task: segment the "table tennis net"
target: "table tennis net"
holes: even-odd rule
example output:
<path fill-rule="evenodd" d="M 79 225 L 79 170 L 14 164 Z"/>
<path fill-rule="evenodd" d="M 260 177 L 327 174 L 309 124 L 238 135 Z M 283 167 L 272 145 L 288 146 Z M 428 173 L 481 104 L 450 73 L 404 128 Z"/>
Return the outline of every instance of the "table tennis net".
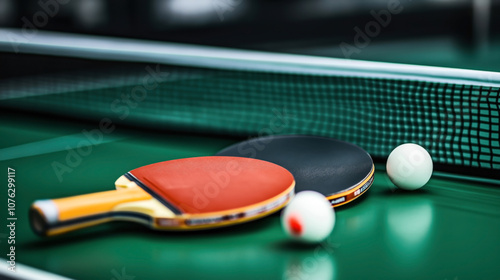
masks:
<path fill-rule="evenodd" d="M 91 71 L 71 71 L 5 79 L 0 80 L 0 107 L 65 115 L 96 120 L 106 117 L 115 122 L 159 129 L 205 133 L 246 137 L 273 134 L 304 134 L 331 137 L 355 143 L 365 149 L 376 159 L 385 159 L 394 147 L 405 142 L 419 143 L 429 151 L 437 167 L 461 172 L 466 171 L 477 175 L 497 178 L 500 167 L 500 139 L 499 135 L 500 117 L 500 87 L 462 84 L 458 82 L 440 82 L 411 79 L 370 78 L 345 75 L 293 73 L 252 70 L 226 70 L 166 65 L 134 64 L 124 67 L 113 67 Z"/>

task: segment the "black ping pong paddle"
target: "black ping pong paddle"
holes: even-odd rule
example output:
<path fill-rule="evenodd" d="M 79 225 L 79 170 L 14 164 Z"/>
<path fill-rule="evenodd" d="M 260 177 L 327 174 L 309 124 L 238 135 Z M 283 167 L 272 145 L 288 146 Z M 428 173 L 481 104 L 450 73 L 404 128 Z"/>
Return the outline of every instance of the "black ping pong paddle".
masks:
<path fill-rule="evenodd" d="M 368 153 L 354 144 L 334 139 L 322 137 L 297 135 L 279 135 L 256 138 L 241 142 L 228 147 L 217 153 L 218 156 L 229 156 L 246 157 L 264 160 L 280 165 L 292 173 L 296 181 L 295 191 L 313 190 L 325 195 L 333 207 L 345 204 L 355 199 L 367 191 L 373 182 L 374 174 L 374 165 L 372 159 Z"/>

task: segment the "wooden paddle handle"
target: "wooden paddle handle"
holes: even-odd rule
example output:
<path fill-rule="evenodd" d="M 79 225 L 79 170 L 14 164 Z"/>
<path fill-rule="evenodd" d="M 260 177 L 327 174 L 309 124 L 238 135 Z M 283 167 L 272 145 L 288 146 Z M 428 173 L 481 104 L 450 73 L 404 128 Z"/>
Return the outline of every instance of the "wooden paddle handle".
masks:
<path fill-rule="evenodd" d="M 117 205 L 128 202 L 151 199 L 150 195 L 142 189 L 138 187 L 107 191 L 70 197 L 57 199 L 38 200 L 33 203 L 30 209 L 30 223 L 33 230 L 38 234 L 42 236 L 47 236 L 59 234 L 78 229 L 110 221 L 114 218 L 110 214 Z"/>

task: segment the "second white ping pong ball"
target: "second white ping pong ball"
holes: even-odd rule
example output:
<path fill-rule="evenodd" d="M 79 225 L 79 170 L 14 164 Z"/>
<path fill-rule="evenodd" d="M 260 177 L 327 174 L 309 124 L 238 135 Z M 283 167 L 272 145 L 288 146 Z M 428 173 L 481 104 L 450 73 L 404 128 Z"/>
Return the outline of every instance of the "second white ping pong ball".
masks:
<path fill-rule="evenodd" d="M 331 234 L 335 223 L 335 213 L 329 201 L 322 194 L 312 191 L 303 191 L 296 194 L 295 196 L 282 213 L 281 219 L 283 228 L 286 234 L 295 239 L 307 243 L 315 243 L 323 240 Z"/>
<path fill-rule="evenodd" d="M 433 163 L 430 155 L 424 148 L 416 144 L 408 143 L 396 147 L 389 155 L 386 166 L 388 176 L 393 183 L 398 187 L 405 190 L 415 190 L 424 186 L 429 180 L 432 174 L 433 168 Z"/>

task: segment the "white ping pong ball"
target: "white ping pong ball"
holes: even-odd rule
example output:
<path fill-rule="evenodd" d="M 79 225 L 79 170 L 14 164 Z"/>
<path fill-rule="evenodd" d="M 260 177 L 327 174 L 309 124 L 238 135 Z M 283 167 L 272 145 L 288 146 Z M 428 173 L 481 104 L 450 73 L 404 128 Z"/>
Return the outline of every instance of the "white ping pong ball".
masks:
<path fill-rule="evenodd" d="M 332 231 L 335 223 L 335 213 L 329 201 L 320 193 L 312 191 L 304 191 L 297 193 L 282 213 L 281 219 L 282 226 L 286 234 L 297 240 L 307 243 L 316 243 L 321 241 L 328 237 Z"/>
<path fill-rule="evenodd" d="M 404 190 L 415 190 L 424 186 L 429 180 L 433 171 L 433 164 L 432 159 L 428 152 L 422 147 L 416 144 L 408 143 L 397 147 L 390 153 L 386 165 L 387 173 L 391 181 L 398 187 Z"/>

